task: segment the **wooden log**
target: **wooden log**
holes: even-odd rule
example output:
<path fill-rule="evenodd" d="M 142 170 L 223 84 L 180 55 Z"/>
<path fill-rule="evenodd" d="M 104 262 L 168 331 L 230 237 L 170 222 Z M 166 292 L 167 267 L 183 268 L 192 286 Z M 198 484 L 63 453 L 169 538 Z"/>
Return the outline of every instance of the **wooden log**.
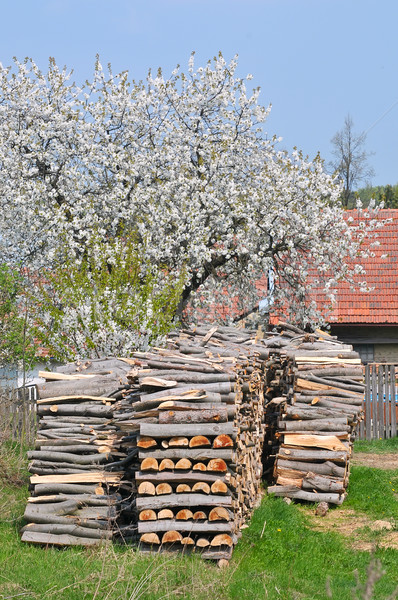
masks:
<path fill-rule="evenodd" d="M 345 477 L 346 469 L 337 465 L 331 461 L 327 461 L 323 463 L 312 463 L 300 461 L 287 461 L 279 459 L 278 460 L 275 466 L 277 473 L 283 474 L 284 469 L 290 470 L 294 469 L 297 470 L 299 476 L 305 476 L 309 472 L 326 475 L 332 475 L 336 477 Z"/>
<path fill-rule="evenodd" d="M 155 511 L 151 510 L 144 510 L 139 513 L 139 520 L 142 521 L 150 521 L 157 520 L 157 516 Z"/>
<path fill-rule="evenodd" d="M 182 521 L 192 520 L 193 518 L 193 512 L 188 509 L 182 509 L 176 513 L 176 520 L 184 520 Z"/>
<path fill-rule="evenodd" d="M 159 466 L 159 470 L 160 472 L 166 470 L 173 470 L 175 466 L 174 462 L 170 459 L 169 458 L 165 458 L 164 460 L 163 458 Z"/>
<path fill-rule="evenodd" d="M 156 487 L 156 494 L 158 495 L 162 495 L 171 494 L 172 492 L 173 491 L 171 485 L 166 482 L 161 482 L 163 483 L 159 483 Z"/>
<path fill-rule="evenodd" d="M 193 520 L 206 520 L 207 518 L 207 514 L 202 511 L 196 511 L 193 515 Z"/>
<path fill-rule="evenodd" d="M 215 496 L 211 495 L 207 496 L 202 494 L 186 494 L 184 497 L 184 507 L 203 506 L 225 506 L 227 507 L 232 506 L 232 497 L 228 496 Z M 181 505 L 181 494 L 171 494 L 166 497 L 153 497 L 137 498 L 136 505 L 138 510 L 145 509 L 159 509 L 171 507 L 177 507 Z"/>
<path fill-rule="evenodd" d="M 227 534 L 219 534 L 212 539 L 210 545 L 212 546 L 210 547 L 226 546 L 224 545 L 231 547 L 233 546 L 233 541 L 231 537 Z"/>
<path fill-rule="evenodd" d="M 174 514 L 170 509 L 166 508 L 161 510 L 158 513 L 157 518 L 161 520 L 166 519 L 172 519 L 174 518 Z"/>
<path fill-rule="evenodd" d="M 211 459 L 208 464 L 207 467 L 207 471 L 220 472 L 226 472 L 227 470 L 227 466 L 224 460 L 222 459 L 218 458 L 216 459 Z"/>
<path fill-rule="evenodd" d="M 150 482 L 146 481 L 144 481 L 139 485 L 138 490 L 138 494 L 143 495 L 148 495 L 152 496 L 156 495 L 157 492 L 154 484 Z"/>
<path fill-rule="evenodd" d="M 68 403 L 73 404 L 90 401 L 96 403 L 108 403 L 113 401 L 113 398 L 106 396 L 95 396 L 83 394 L 76 395 L 61 395 L 52 397 L 40 398 L 36 401 L 37 405 L 55 404 L 59 404 Z"/>
<path fill-rule="evenodd" d="M 330 408 L 320 407 L 317 405 L 306 405 L 305 404 L 306 408 L 298 408 L 296 404 L 292 406 L 287 406 L 284 412 L 290 419 L 299 420 L 314 420 L 318 419 L 323 420 L 328 417 L 334 417 L 339 416 L 339 413 L 336 414 L 336 410 Z"/>
<path fill-rule="evenodd" d="M 157 441 L 153 438 L 146 436 L 140 436 L 137 440 L 137 446 L 141 448 L 149 448 L 157 446 Z"/>
<path fill-rule="evenodd" d="M 277 496 L 285 496 L 297 499 L 304 500 L 312 502 L 327 502 L 332 504 L 341 505 L 344 499 L 344 494 L 340 494 L 317 492 L 316 493 L 307 491 L 299 490 L 293 486 L 272 486 L 268 488 L 268 494 L 273 494 Z"/>
<path fill-rule="evenodd" d="M 191 448 L 202 447 L 207 447 L 211 446 L 211 443 L 209 439 L 205 436 L 201 435 L 197 435 L 190 439 L 189 443 L 189 447 Z"/>
<path fill-rule="evenodd" d="M 119 482 L 122 476 L 122 473 L 113 472 L 113 473 L 100 471 L 98 472 L 91 472 L 62 475 L 49 475 L 44 476 L 34 475 L 30 477 L 30 483 L 35 485 L 38 484 L 53 484 L 70 483 L 75 484 L 79 483 L 86 484 L 92 483 L 115 484 Z"/>
<path fill-rule="evenodd" d="M 222 448 L 233 447 L 234 443 L 232 439 L 229 435 L 223 434 L 221 434 L 216 437 L 213 442 L 213 448 Z"/>
<path fill-rule="evenodd" d="M 234 523 L 232 522 L 227 523 L 213 522 L 197 522 L 177 520 L 158 520 L 155 522 L 138 522 L 138 532 L 141 533 L 152 532 L 173 531 L 195 533 L 231 532 L 234 530 Z"/>
<path fill-rule="evenodd" d="M 188 485 L 184 483 L 179 483 L 181 484 L 178 484 L 175 491 L 177 492 L 175 493 L 187 493 L 191 492 L 191 491 L 191 487 Z M 192 490 L 193 491 L 199 491 L 197 490 Z"/>
<path fill-rule="evenodd" d="M 214 436 L 221 434 L 233 435 L 236 432 L 232 422 L 225 423 L 183 424 L 151 424 L 143 423 L 140 427 L 140 434 L 143 435 L 155 438 L 169 438 L 173 436 L 193 436 L 197 435 Z"/>
<path fill-rule="evenodd" d="M 92 546 L 97 545 L 100 543 L 104 543 L 104 540 L 92 538 L 86 538 L 69 535 L 56 535 L 45 533 L 30 531 L 25 531 L 22 535 L 21 540 L 24 542 L 33 543 L 48 546 L 48 545 L 63 546 Z"/>
<path fill-rule="evenodd" d="M 207 470 L 206 466 L 203 462 L 199 462 L 193 465 L 193 471 L 198 471 L 203 472 Z"/>
<path fill-rule="evenodd" d="M 220 479 L 217 479 L 216 481 L 212 483 L 211 488 L 211 493 L 214 494 L 219 494 L 223 495 L 228 493 L 228 488 L 225 482 Z"/>
<path fill-rule="evenodd" d="M 205 548 L 209 546 L 210 546 L 210 541 L 206 538 L 198 538 L 196 541 L 196 546 L 199 548 Z"/>
<path fill-rule="evenodd" d="M 162 537 L 162 544 L 172 544 L 180 542 L 183 539 L 181 534 L 175 530 L 169 530 L 171 531 L 166 531 Z M 156 522 L 159 523 L 163 523 L 161 522 Z"/>
<path fill-rule="evenodd" d="M 174 459 L 187 458 L 191 460 L 204 461 L 215 458 L 221 458 L 226 461 L 233 461 L 235 457 L 235 453 L 230 449 L 208 449 L 204 448 L 196 449 L 179 449 L 169 448 L 165 450 L 152 450 L 139 452 L 139 459 L 145 459 L 150 451 L 150 457 L 157 459 L 169 458 L 173 460 Z"/>
<path fill-rule="evenodd" d="M 102 396 L 107 396 L 120 386 L 120 381 L 118 377 L 112 376 L 98 376 L 92 379 L 75 380 L 71 381 L 65 381 L 46 383 L 37 385 L 38 392 L 40 399 L 61 396 L 79 395 Z"/>
<path fill-rule="evenodd" d="M 341 494 L 343 494 L 345 490 L 344 481 L 336 481 L 329 478 L 318 475 L 319 474 L 309 473 L 304 477 L 302 484 L 302 488 L 305 490 L 315 490 L 325 492 L 335 492 Z"/>
<path fill-rule="evenodd" d="M 159 424 L 180 424 L 185 423 L 189 424 L 194 423 L 223 423 L 228 421 L 228 412 L 225 406 L 220 409 L 182 410 L 181 409 L 177 410 L 161 410 L 159 413 Z"/>
<path fill-rule="evenodd" d="M 335 436 L 322 436 L 299 434 L 293 434 L 285 433 L 284 436 L 284 441 L 285 445 L 292 446 L 315 447 L 337 451 L 339 450 L 346 451 L 348 447 Z"/>
<path fill-rule="evenodd" d="M 109 454 L 101 454 L 85 455 L 68 453 L 64 452 L 31 451 L 27 453 L 28 459 L 43 460 L 51 463 L 64 462 L 68 462 L 73 464 L 86 465 L 92 465 L 106 463 Z"/>
<path fill-rule="evenodd" d="M 21 533 L 30 532 L 41 533 L 55 535 L 69 535 L 81 538 L 90 538 L 98 540 L 107 539 L 111 539 L 113 534 L 111 531 L 84 527 L 74 524 L 69 525 L 59 524 L 41 524 L 31 523 L 22 528 Z M 22 541 L 27 541 L 26 539 Z"/>
<path fill-rule="evenodd" d="M 34 488 L 34 492 L 36 496 L 46 495 L 51 494 L 89 494 L 95 494 L 100 496 L 104 495 L 104 488 L 100 485 L 95 484 L 93 485 L 76 484 L 68 483 L 53 483 L 51 484 L 36 484 Z"/>
<path fill-rule="evenodd" d="M 157 534 L 153 533 L 143 533 L 140 538 L 140 542 L 143 543 L 151 545 L 160 545 L 160 540 Z"/>
<path fill-rule="evenodd" d="M 217 521 L 230 521 L 230 514 L 224 507 L 220 506 L 216 506 L 216 507 L 212 509 L 209 513 L 209 514 L 208 518 L 210 522 Z"/>
<path fill-rule="evenodd" d="M 336 418 L 327 420 L 325 419 L 305 420 L 299 421 L 279 421 L 278 425 L 280 429 L 282 429 L 288 432 L 293 431 L 297 432 L 318 431 L 350 431 L 351 429 L 347 422 L 347 416 L 342 418 Z"/>
<path fill-rule="evenodd" d="M 199 492 L 207 494 L 210 494 L 210 488 L 209 484 L 203 481 L 198 481 L 200 482 L 196 482 L 192 487 L 192 492 Z"/>
<path fill-rule="evenodd" d="M 191 537 L 187 536 L 185 537 L 183 537 L 180 543 L 184 546 L 195 546 L 195 542 Z"/>
<path fill-rule="evenodd" d="M 95 405 L 91 404 L 87 405 L 75 405 L 67 404 L 61 405 L 52 405 L 51 406 L 43 405 L 37 407 L 37 415 L 44 415 L 50 413 L 56 414 L 61 416 L 78 415 L 83 417 L 86 416 L 95 416 L 112 417 L 114 410 L 112 406 L 102 405 Z"/>
<path fill-rule="evenodd" d="M 175 467 L 176 470 L 187 470 L 191 468 L 192 464 L 192 462 L 187 458 L 183 457 L 176 462 Z"/>
<path fill-rule="evenodd" d="M 168 441 L 168 446 L 173 447 L 188 447 L 189 443 L 189 441 L 187 437 L 179 436 L 174 436 L 176 437 L 171 437 Z"/>
<path fill-rule="evenodd" d="M 162 387 L 172 387 L 178 383 L 187 383 L 195 385 L 204 383 L 211 384 L 211 383 L 232 382 L 236 380 L 236 376 L 235 373 L 218 372 L 212 373 L 201 373 L 197 371 L 175 372 L 177 371 L 169 369 L 171 370 L 158 370 L 157 373 L 162 373 L 162 377 L 155 377 L 147 376 L 139 379 L 140 385 L 157 385 L 162 388 L 161 383 L 157 384 L 151 384 L 150 381 L 157 381 L 164 382 L 166 384 L 170 384 L 169 386 L 165 385 Z"/>
<path fill-rule="evenodd" d="M 152 471 L 158 471 L 159 467 L 157 459 L 153 457 L 147 457 L 143 459 L 143 460 L 140 467 L 142 471 L 147 471 L 145 470 Z"/>
<path fill-rule="evenodd" d="M 313 461 L 316 460 L 326 460 L 344 463 L 346 463 L 350 454 L 346 449 L 343 451 L 317 450 L 306 449 L 290 448 L 286 448 L 283 446 L 279 448 L 279 452 L 276 458 L 283 458 L 287 460 Z"/>

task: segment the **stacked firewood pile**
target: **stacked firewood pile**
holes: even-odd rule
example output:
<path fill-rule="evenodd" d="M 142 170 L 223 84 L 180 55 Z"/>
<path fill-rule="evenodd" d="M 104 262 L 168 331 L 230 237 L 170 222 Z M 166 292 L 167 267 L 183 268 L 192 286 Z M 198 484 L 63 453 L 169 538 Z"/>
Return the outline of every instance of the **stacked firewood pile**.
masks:
<path fill-rule="evenodd" d="M 137 456 L 135 477 L 137 497 L 136 502 L 138 538 L 142 551 L 160 547 L 201 552 L 204 558 L 229 558 L 242 526 L 258 503 L 262 469 L 263 417 L 263 365 L 258 353 L 269 354 L 259 347 L 256 354 L 253 350 L 254 346 L 245 344 L 254 340 L 255 333 L 224 328 L 208 330 L 197 329 L 183 333 L 171 341 L 167 350 L 152 350 L 147 353 L 137 353 L 133 356 L 140 365 L 130 375 L 131 381 L 137 386 L 129 408 L 115 421 L 122 432 L 136 435 Z"/>
<path fill-rule="evenodd" d="M 79 365 L 70 365 L 59 368 L 57 373 L 40 373 L 48 380 L 38 388 L 40 398 L 37 403 L 37 412 L 40 418 L 34 451 L 29 452 L 31 479 L 31 493 L 24 516 L 28 523 L 23 529 L 22 540 L 35 543 L 61 545 L 92 545 L 111 538 L 120 505 L 121 498 L 118 490 L 122 472 L 106 472 L 107 466 L 118 457 L 116 428 L 111 422 L 117 406 L 119 389 L 126 379 L 126 372 L 131 368 L 125 362 L 116 360 L 101 360 Z"/>
<path fill-rule="evenodd" d="M 363 416 L 363 398 L 364 394 L 363 371 L 358 354 L 352 350 L 352 346 L 343 344 L 320 331 L 312 335 L 285 324 L 279 328 L 281 332 L 280 340 L 287 342 L 280 351 L 281 359 L 294 360 L 295 375 L 293 385 L 286 391 L 285 400 L 278 405 L 278 430 L 276 434 L 280 442 L 274 468 L 275 485 L 267 489 L 271 494 L 309 501 L 339 504 L 343 502 L 348 483 L 350 458 L 357 425 Z"/>
<path fill-rule="evenodd" d="M 160 548 L 199 552 L 205 558 L 228 559 L 242 529 L 261 499 L 260 484 L 264 475 L 272 485 L 268 491 L 276 495 L 315 502 L 342 503 L 348 482 L 350 454 L 356 426 L 362 416 L 363 386 L 360 360 L 352 348 L 319 331 L 310 335 L 287 324 L 282 324 L 262 340 L 256 331 L 224 327 L 196 328 L 170 334 L 167 348 L 155 348 L 127 359 L 109 359 L 65 366 L 45 375 L 48 381 L 39 386 L 38 412 L 40 419 L 36 449 L 29 453 L 32 491 L 25 514 L 28 524 L 24 529 L 22 540 L 51 544 L 90 544 L 114 537 L 138 543 L 143 551 L 156 551 Z"/>

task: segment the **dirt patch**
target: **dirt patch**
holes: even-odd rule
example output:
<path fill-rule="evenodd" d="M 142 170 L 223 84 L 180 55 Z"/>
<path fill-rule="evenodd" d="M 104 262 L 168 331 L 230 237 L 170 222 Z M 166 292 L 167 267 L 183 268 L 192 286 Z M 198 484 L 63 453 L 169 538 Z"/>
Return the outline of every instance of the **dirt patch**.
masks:
<path fill-rule="evenodd" d="M 398 531 L 394 530 L 395 526 L 395 522 L 385 521 L 383 527 L 380 520 L 372 520 L 369 516 L 359 513 L 352 509 L 346 509 L 343 507 L 329 510 L 325 517 L 319 517 L 311 515 L 310 522 L 313 529 L 319 531 L 330 531 L 337 532 L 345 538 L 349 546 L 357 550 L 372 551 L 376 545 L 380 547 L 398 549 Z"/>
<path fill-rule="evenodd" d="M 363 466 L 380 469 L 387 470 L 393 470 L 398 469 L 398 453 L 379 454 L 371 453 L 354 453 L 350 463 L 355 466 Z"/>

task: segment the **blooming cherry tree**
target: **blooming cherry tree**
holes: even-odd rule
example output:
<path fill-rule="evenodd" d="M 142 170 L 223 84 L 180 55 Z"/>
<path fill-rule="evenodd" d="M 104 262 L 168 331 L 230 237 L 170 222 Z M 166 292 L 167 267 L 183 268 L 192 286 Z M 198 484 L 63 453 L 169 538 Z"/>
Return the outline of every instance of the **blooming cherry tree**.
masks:
<path fill-rule="evenodd" d="M 39 269 L 61 259 L 64 252 L 79 264 L 94 232 L 111 249 L 110 241 L 134 234 L 144 259 L 179 280 L 183 277 L 182 307 L 230 305 L 236 315 L 251 311 L 264 294 L 256 283 L 272 268 L 276 272 L 275 300 L 309 310 L 303 299 L 308 289 L 308 270 L 316 271 L 330 292 L 338 278 L 349 278 L 360 246 L 360 236 L 371 229 L 370 219 L 354 228 L 345 222 L 339 198 L 340 188 L 324 170 L 320 157 L 311 162 L 296 151 L 291 156 L 278 149 L 278 139 L 268 139 L 263 128 L 270 109 L 259 105 L 259 89 L 249 91 L 251 76 L 237 77 L 237 58 L 227 63 L 221 55 L 196 70 L 192 54 L 186 74 L 177 67 L 168 79 L 161 72 L 149 73 L 145 82 L 130 81 L 127 72 L 115 75 L 97 62 L 92 80 L 80 88 L 72 82 L 70 74 L 52 61 L 44 75 L 32 61 L 16 62 L 14 69 L 0 67 L 0 240 L 4 257 L 10 262 L 20 260 Z"/>

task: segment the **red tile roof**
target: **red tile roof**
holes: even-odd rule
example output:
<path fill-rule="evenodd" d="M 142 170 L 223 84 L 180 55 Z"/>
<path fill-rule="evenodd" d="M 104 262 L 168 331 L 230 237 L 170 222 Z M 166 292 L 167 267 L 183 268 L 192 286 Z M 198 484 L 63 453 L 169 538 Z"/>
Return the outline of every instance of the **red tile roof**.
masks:
<path fill-rule="evenodd" d="M 385 325 L 398 324 L 398 209 L 384 209 L 379 212 L 378 218 L 382 220 L 387 219 L 392 220 L 378 229 L 377 238 L 379 245 L 374 247 L 369 245 L 375 240 L 366 240 L 362 246 L 374 255 L 361 261 L 366 271 L 366 275 L 357 276 L 355 281 L 366 280 L 367 286 L 374 289 L 369 292 L 353 291 L 347 283 L 340 283 L 337 288 L 336 303 L 328 320 L 332 324 L 374 324 Z M 357 210 L 349 210 L 346 217 L 352 216 L 357 221 Z"/>

